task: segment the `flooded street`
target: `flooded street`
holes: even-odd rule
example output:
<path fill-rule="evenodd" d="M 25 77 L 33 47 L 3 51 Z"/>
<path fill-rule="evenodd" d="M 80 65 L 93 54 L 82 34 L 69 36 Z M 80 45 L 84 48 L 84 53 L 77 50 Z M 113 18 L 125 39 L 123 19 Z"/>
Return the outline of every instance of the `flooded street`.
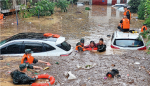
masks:
<path fill-rule="evenodd" d="M 97 6 L 93 5 L 91 6 L 87 6 L 91 8 L 90 12 L 85 10 L 86 6 L 78 7 L 74 6 L 74 7 L 70 6 L 67 13 L 63 13 L 57 8 L 52 16 L 40 17 L 38 20 L 38 17 L 34 17 L 23 19 L 19 18 L 19 24 L 17 27 L 16 19 L 16 15 L 6 16 L 6 20 L 2 21 L 4 23 L 0 25 L 0 40 L 2 40 L 12 36 L 18 33 L 28 32 L 47 33 L 51 33 L 58 34 L 62 36 L 66 37 L 67 42 L 70 43 L 73 48 L 75 48 L 76 43 L 79 42 L 80 38 L 85 38 L 85 45 L 89 44 L 91 40 L 98 43 L 99 39 L 103 38 L 105 43 L 107 46 L 107 50 L 102 53 L 93 53 L 88 51 L 82 52 L 77 52 L 74 50 L 70 56 L 58 57 L 35 57 L 37 58 L 46 61 L 50 62 L 52 66 L 47 70 L 43 71 L 42 69 L 38 74 L 47 73 L 55 77 L 56 82 L 54 86 L 150 86 L 150 76 L 147 71 L 150 71 L 150 55 L 144 51 L 122 50 L 111 49 L 110 44 L 111 46 L 111 37 L 107 37 L 107 35 L 112 35 L 113 32 L 117 30 L 118 23 L 119 23 L 123 16 L 123 13 L 110 6 Z M 14 86 L 10 77 L 9 72 L 18 69 L 21 59 L 21 57 L 6 57 L 2 60 L 0 60 L 0 86 Z M 136 19 L 137 14 L 132 14 L 131 25 L 131 29 L 138 30 L 141 28 L 144 21 Z M 118 69 L 121 76 L 121 78 L 108 79 L 104 79 L 107 73 L 113 69 Z M 63 74 L 67 71 L 71 71 L 77 78 L 77 79 L 69 81 Z M 89 70 L 81 68 L 77 68 L 77 65 L 84 66 L 96 63 L 95 64 L 97 65 L 90 69 Z M 36 75 L 34 71 L 29 71 L 26 73 L 30 76 Z M 36 66 L 40 66 L 44 68 L 47 66 L 43 64 L 37 63 Z M 138 61 L 141 64 L 133 64 Z M 30 86 L 28 85 L 19 85 L 22 86 Z M 54 63 L 59 62 L 59 65 Z M 112 66 L 113 63 L 116 66 Z"/>

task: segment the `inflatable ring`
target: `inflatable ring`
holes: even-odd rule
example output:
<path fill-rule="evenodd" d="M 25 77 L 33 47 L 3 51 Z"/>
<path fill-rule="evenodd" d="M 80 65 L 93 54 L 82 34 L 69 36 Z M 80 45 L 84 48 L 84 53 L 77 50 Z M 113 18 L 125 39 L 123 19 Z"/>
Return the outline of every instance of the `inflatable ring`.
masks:
<path fill-rule="evenodd" d="M 55 38 L 59 38 L 61 36 L 57 34 L 53 34 L 54 39 Z"/>
<path fill-rule="evenodd" d="M 48 79 L 50 80 L 50 82 L 46 83 L 32 83 L 31 86 L 49 86 L 54 84 L 55 82 L 55 78 L 53 76 L 46 74 L 42 74 L 37 76 L 38 78 L 36 79 L 43 79 L 41 78 Z"/>
<path fill-rule="evenodd" d="M 54 35 L 51 33 L 45 33 L 44 36 L 47 37 L 52 37 Z"/>
<path fill-rule="evenodd" d="M 99 48 L 87 48 L 85 49 L 90 51 L 91 50 L 97 50 Z"/>

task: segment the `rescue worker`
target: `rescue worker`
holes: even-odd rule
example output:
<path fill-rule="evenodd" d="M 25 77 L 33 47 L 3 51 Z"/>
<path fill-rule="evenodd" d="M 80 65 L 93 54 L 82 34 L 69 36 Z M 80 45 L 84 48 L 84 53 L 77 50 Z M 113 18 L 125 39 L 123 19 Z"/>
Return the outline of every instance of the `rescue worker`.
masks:
<path fill-rule="evenodd" d="M 0 20 L 6 19 L 5 18 L 5 17 L 0 11 Z"/>
<path fill-rule="evenodd" d="M 96 45 L 94 41 L 90 41 L 90 44 L 84 47 L 85 48 L 96 48 Z"/>
<path fill-rule="evenodd" d="M 79 51 L 85 51 L 86 49 L 84 47 L 84 39 L 82 38 L 79 40 L 81 41 L 76 44 L 76 48 L 75 49 Z"/>
<path fill-rule="evenodd" d="M 146 24 L 143 24 L 142 29 L 141 27 L 141 32 L 143 32 L 147 30 Z"/>
<path fill-rule="evenodd" d="M 122 31 L 124 32 L 128 32 L 130 27 L 129 18 L 128 20 L 127 16 L 124 16 L 123 18 L 118 25 L 118 27 L 117 28 Z M 120 28 L 120 26 L 121 26 L 121 27 Z"/>
<path fill-rule="evenodd" d="M 13 80 L 14 85 L 15 84 L 30 84 L 34 83 L 37 79 L 38 77 L 37 76 L 32 78 L 25 74 L 27 70 L 27 67 L 28 65 L 24 63 L 22 64 L 20 64 L 19 67 L 20 71 L 18 70 L 16 70 L 10 73 L 11 76 Z"/>
<path fill-rule="evenodd" d="M 131 14 L 130 10 L 126 7 L 124 7 L 124 16 L 128 16 L 127 17 L 129 20 L 130 22 L 131 18 Z"/>
<path fill-rule="evenodd" d="M 97 48 L 99 49 L 96 50 L 92 50 L 92 52 L 102 52 L 106 51 L 106 46 L 103 41 L 103 38 L 100 38 L 98 45 L 97 43 Z"/>
<path fill-rule="evenodd" d="M 32 49 L 27 49 L 26 48 L 25 53 L 22 58 L 21 60 L 21 64 L 25 63 L 29 65 L 28 66 L 27 68 L 32 69 L 44 69 L 41 67 L 37 66 L 33 66 L 30 64 L 39 62 L 42 63 L 48 64 L 51 65 L 49 64 L 51 63 L 40 60 L 38 60 L 31 56 L 31 52 L 32 53 L 34 52 L 30 50 Z"/>

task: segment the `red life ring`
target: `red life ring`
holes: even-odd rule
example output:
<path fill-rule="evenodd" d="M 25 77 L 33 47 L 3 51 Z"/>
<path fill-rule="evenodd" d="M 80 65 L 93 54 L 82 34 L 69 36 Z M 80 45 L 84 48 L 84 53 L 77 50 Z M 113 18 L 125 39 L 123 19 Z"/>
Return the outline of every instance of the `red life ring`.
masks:
<path fill-rule="evenodd" d="M 54 35 L 51 33 L 45 33 L 44 36 L 47 37 L 52 37 Z"/>
<path fill-rule="evenodd" d="M 91 50 L 97 50 L 99 48 L 87 48 L 85 49 L 90 51 Z"/>
<path fill-rule="evenodd" d="M 44 78 L 45 79 L 49 79 L 51 81 L 47 83 L 32 83 L 31 86 L 49 86 L 54 84 L 55 82 L 55 78 L 53 76 L 46 74 L 40 74 L 42 75 L 38 75 L 38 79 Z"/>

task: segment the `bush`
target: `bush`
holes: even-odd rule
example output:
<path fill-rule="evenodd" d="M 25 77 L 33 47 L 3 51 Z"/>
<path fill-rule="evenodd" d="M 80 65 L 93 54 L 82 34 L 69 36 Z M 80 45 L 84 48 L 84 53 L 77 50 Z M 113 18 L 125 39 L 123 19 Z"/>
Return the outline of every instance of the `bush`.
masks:
<path fill-rule="evenodd" d="M 36 3 L 35 4 L 36 7 L 35 7 L 31 9 L 30 8 L 30 12 L 34 14 L 36 16 L 38 16 L 38 14 L 41 16 L 49 16 L 54 13 L 54 11 L 55 3 L 51 2 L 48 0 L 44 0 L 40 1 Z"/>
<path fill-rule="evenodd" d="M 150 16 L 148 19 L 147 17 L 144 23 L 149 27 L 150 27 Z"/>
<path fill-rule="evenodd" d="M 149 28 L 150 26 L 150 1 L 148 0 L 147 0 L 145 4 L 145 16 L 144 16 L 146 20 L 145 21 L 145 25 L 146 23 Z"/>
<path fill-rule="evenodd" d="M 141 0 L 139 7 L 138 5 L 138 10 L 137 15 L 138 13 L 138 18 L 144 20 L 145 18 L 144 19 L 145 11 L 145 6 L 146 0 Z"/>
<path fill-rule="evenodd" d="M 28 18 L 32 16 L 33 14 L 28 11 L 28 6 L 24 5 L 22 5 L 21 4 L 19 13 L 21 18 Z"/>
<path fill-rule="evenodd" d="M 128 4 L 132 7 L 129 8 L 132 13 L 136 13 L 138 11 L 138 7 L 140 3 L 141 0 L 130 0 Z"/>
<path fill-rule="evenodd" d="M 70 3 L 69 1 L 65 0 L 59 0 L 56 4 L 57 8 L 60 8 L 61 10 L 62 11 L 67 12 L 67 8 Z"/>

